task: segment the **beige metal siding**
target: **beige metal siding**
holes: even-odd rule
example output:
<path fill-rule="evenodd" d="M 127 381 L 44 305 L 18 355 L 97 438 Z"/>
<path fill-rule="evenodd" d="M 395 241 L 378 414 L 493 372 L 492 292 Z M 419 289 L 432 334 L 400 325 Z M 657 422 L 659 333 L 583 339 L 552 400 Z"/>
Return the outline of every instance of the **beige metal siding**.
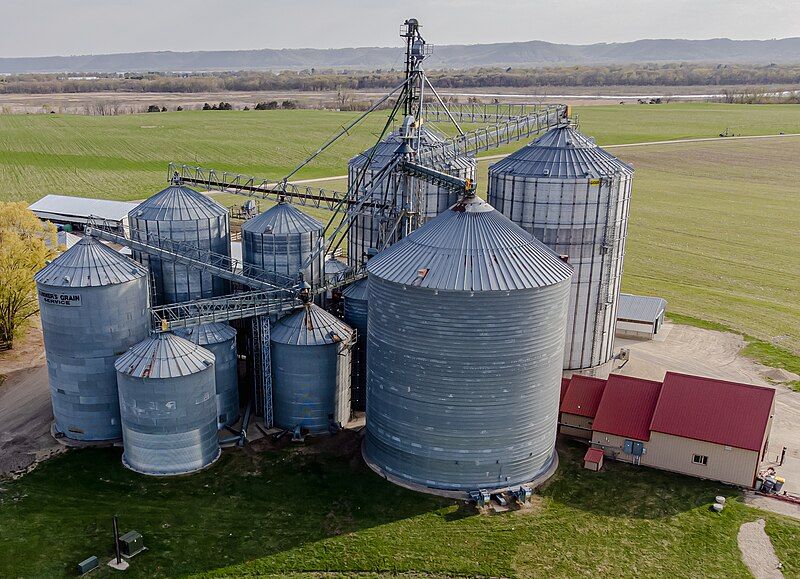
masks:
<path fill-rule="evenodd" d="M 643 339 L 652 339 L 655 334 L 653 324 L 649 323 L 637 323 L 617 321 L 615 332 L 615 335 L 619 337 L 627 337 Z"/>
<path fill-rule="evenodd" d="M 755 473 L 759 462 L 759 452 L 746 450 L 654 432 L 653 431 L 647 453 L 642 458 L 642 464 L 698 477 L 725 482 L 752 488 Z M 693 464 L 692 459 L 695 454 L 708 456 L 708 464 L 704 465 Z"/>
<path fill-rule="evenodd" d="M 561 413 L 561 420 L 560 432 L 564 435 L 589 440 L 592 434 L 591 429 L 594 418 L 566 413 Z"/>
<path fill-rule="evenodd" d="M 635 463 L 637 457 L 623 452 L 625 437 L 618 436 L 599 432 L 593 432 L 591 440 L 593 444 L 603 449 L 606 456 L 619 461 Z M 648 446 L 648 442 L 642 441 L 646 450 Z"/>
<path fill-rule="evenodd" d="M 641 457 L 640 464 L 651 467 L 733 484 L 746 487 L 752 487 L 754 474 L 759 463 L 759 453 L 741 449 L 654 432 L 649 442 L 644 442 L 645 452 Z M 625 462 L 635 462 L 635 457 L 622 452 L 625 438 L 617 436 L 594 432 L 592 438 L 593 443 L 604 448 L 606 456 Z M 709 461 L 706 465 L 694 464 L 692 460 L 695 454 L 707 456 Z"/>

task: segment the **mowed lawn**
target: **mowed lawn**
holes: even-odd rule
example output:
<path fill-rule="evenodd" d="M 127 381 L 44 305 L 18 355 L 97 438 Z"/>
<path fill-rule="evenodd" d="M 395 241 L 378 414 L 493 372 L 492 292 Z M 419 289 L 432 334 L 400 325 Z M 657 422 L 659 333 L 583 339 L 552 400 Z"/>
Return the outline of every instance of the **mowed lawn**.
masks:
<path fill-rule="evenodd" d="M 229 451 L 209 470 L 189 476 L 159 479 L 135 474 L 121 467 L 118 449 L 81 450 L 53 459 L 19 481 L 4 483 L 0 498 L 0 577 L 54 577 L 70 574 L 75 563 L 94 553 L 105 563 L 111 556 L 110 517 L 117 513 L 123 531 L 134 529 L 142 533 L 149 550 L 132 561 L 127 577 L 222 576 L 291 576 L 308 572 L 472 576 L 569 577 L 748 577 L 735 540 L 741 523 L 763 517 L 787 577 L 800 577 L 800 523 L 742 505 L 739 491 L 719 484 L 613 462 L 598 474 L 580 467 L 584 446 L 563 446 L 558 476 L 536 495 L 529 510 L 483 515 L 463 503 L 404 490 L 371 473 L 358 456 L 358 441 L 346 432 L 329 443 L 323 438 L 307 442 L 304 448 L 261 451 L 253 447 Z M 721 515 L 709 511 L 715 496 L 722 494 L 730 500 Z M 109 577 L 115 574 L 103 564 L 92 576 Z M 320 445 L 339 448 L 336 452 L 310 450 Z"/>

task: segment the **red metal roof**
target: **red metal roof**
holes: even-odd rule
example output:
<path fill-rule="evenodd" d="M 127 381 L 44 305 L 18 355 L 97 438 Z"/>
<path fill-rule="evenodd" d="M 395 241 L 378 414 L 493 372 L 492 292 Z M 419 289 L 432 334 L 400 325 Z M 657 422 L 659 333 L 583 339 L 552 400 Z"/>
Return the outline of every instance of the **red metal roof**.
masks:
<path fill-rule="evenodd" d="M 602 459 L 604 455 L 603 450 L 599 448 L 589 448 L 585 454 L 584 459 L 585 462 L 599 463 Z"/>
<path fill-rule="evenodd" d="M 563 402 L 564 396 L 565 396 L 570 382 L 570 378 L 566 378 L 562 377 L 561 381 L 560 402 L 560 403 Z"/>
<path fill-rule="evenodd" d="M 560 411 L 571 414 L 594 418 L 599 404 L 601 400 L 606 381 L 598 378 L 580 375 L 573 375 L 570 380 L 569 386 L 562 399 Z"/>
<path fill-rule="evenodd" d="M 608 378 L 602 398 L 597 410 L 592 427 L 594 431 L 610 434 L 643 441 L 650 441 L 650 426 L 661 389 L 661 383 L 633 377 L 612 374 Z"/>
<path fill-rule="evenodd" d="M 745 384 L 668 372 L 665 378 L 651 424 L 652 431 L 760 452 L 771 411 L 775 393 L 773 389 Z"/>

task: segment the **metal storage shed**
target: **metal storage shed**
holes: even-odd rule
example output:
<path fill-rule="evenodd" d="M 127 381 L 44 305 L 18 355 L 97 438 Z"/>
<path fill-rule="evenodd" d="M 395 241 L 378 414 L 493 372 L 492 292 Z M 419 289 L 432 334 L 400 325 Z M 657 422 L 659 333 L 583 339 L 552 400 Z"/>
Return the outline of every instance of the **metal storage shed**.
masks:
<path fill-rule="evenodd" d="M 667 302 L 663 298 L 625 294 L 620 294 L 619 303 L 617 314 L 616 335 L 620 337 L 626 337 L 652 339 L 659 331 L 663 325 Z"/>
<path fill-rule="evenodd" d="M 27 207 L 40 219 L 60 224 L 68 224 L 82 228 L 89 223 L 91 218 L 96 218 L 104 220 L 108 223 L 108 229 L 127 236 L 128 230 L 127 214 L 138 205 L 134 203 L 57 195 L 49 194 Z"/>

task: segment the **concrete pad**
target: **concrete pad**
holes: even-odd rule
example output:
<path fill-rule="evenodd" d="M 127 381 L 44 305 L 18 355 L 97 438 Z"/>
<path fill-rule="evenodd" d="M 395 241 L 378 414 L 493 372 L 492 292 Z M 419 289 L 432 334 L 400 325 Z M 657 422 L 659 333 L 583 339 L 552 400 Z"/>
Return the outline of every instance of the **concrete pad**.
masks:
<path fill-rule="evenodd" d="M 108 562 L 108 566 L 116 570 L 120 571 L 124 571 L 129 568 L 129 564 L 126 560 L 122 559 L 118 564 L 115 558 L 113 558 Z"/>

